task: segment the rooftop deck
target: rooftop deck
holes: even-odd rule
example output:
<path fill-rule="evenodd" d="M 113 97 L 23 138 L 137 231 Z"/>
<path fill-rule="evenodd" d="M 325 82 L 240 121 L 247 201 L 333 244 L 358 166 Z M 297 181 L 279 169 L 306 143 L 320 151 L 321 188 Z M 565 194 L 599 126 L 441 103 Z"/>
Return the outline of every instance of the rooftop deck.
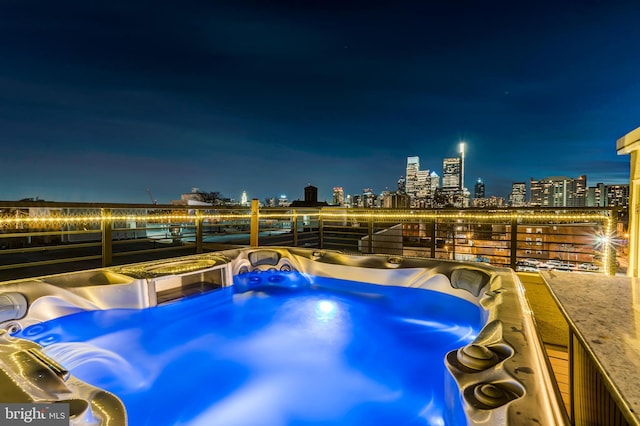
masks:
<path fill-rule="evenodd" d="M 557 209 L 406 211 L 359 209 L 263 209 L 256 212 L 246 209 L 214 209 L 210 207 L 98 205 L 43 203 L 12 205 L 0 205 L 0 281 L 157 259 L 251 245 L 274 245 L 331 249 L 354 253 L 372 253 L 487 262 L 499 266 L 509 266 L 517 270 L 536 321 L 538 331 L 547 349 L 548 361 L 555 374 L 558 394 L 575 424 L 588 424 L 588 413 L 576 409 L 583 396 L 592 391 L 579 389 L 574 367 L 586 364 L 578 355 L 592 359 L 590 368 L 608 380 L 607 372 L 598 371 L 599 362 L 591 351 L 580 352 L 581 342 L 577 340 L 576 322 L 571 320 L 573 301 L 561 300 L 552 291 L 546 265 L 549 259 L 568 266 L 574 272 L 564 272 L 575 285 L 591 282 L 593 276 L 608 282 L 615 282 L 616 265 L 625 265 L 624 244 L 617 247 L 613 244 L 622 231 L 618 225 L 619 211 L 612 209 Z M 605 385 L 604 390 L 613 399 L 598 403 L 616 414 L 603 424 L 640 424 L 613 388 Z M 590 273 L 579 268 L 580 264 L 589 265 Z"/>

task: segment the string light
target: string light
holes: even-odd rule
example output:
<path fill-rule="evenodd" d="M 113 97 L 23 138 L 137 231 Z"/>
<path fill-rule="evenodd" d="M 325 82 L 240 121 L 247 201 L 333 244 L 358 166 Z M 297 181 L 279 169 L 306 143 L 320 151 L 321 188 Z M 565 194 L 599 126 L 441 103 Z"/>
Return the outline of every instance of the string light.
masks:
<path fill-rule="evenodd" d="M 608 265 L 612 252 L 615 220 L 610 210 L 586 211 L 579 212 L 558 210 L 550 211 L 522 210 L 466 211 L 432 210 L 343 209 L 342 209 L 325 208 L 312 211 L 302 210 L 258 211 L 259 220 L 288 220 L 295 221 L 300 216 L 330 224 L 333 221 L 344 221 L 359 222 L 363 221 L 408 223 L 424 221 L 445 222 L 493 223 L 511 225 L 542 223 L 558 224 L 567 223 L 592 223 L 601 224 L 604 236 L 599 243 L 602 250 L 604 264 Z M 195 209 L 151 214 L 146 209 L 144 214 L 135 214 L 130 211 L 124 212 L 108 209 L 101 209 L 98 213 L 77 215 L 65 214 L 60 210 L 46 210 L 38 215 L 27 215 L 23 212 L 16 211 L 0 216 L 0 228 L 25 229 L 42 229 L 67 228 L 80 225 L 84 227 L 94 226 L 96 230 L 106 223 L 116 224 L 134 222 L 169 224 L 179 223 L 184 226 L 195 226 L 200 220 L 204 223 L 214 223 L 228 221 L 243 221 L 248 223 L 252 220 L 251 210 L 240 210 L 228 212 Z"/>
<path fill-rule="evenodd" d="M 382 211 L 369 210 L 337 213 L 331 212 L 304 213 L 305 216 L 326 220 L 331 219 L 350 219 L 367 220 L 371 219 L 387 221 L 392 220 L 409 221 L 442 219 L 449 220 L 457 220 L 503 222 L 516 220 L 519 223 L 533 223 L 544 221 L 555 223 L 582 222 L 600 222 L 607 228 L 607 232 L 611 232 L 611 224 L 612 220 L 609 215 L 594 213 L 590 214 L 560 213 L 551 214 L 547 213 L 523 214 L 516 213 L 467 213 L 463 212 L 449 213 L 443 213 L 430 211 L 416 212 L 393 213 Z M 147 215 L 125 215 L 109 214 L 86 216 L 54 216 L 0 217 L 0 226 L 22 225 L 48 225 L 61 224 L 140 221 L 153 222 L 173 222 L 177 221 L 194 222 L 199 219 L 213 221 L 236 220 L 251 220 L 251 213 L 221 214 L 213 214 L 203 213 L 198 215 L 183 213 L 179 214 Z M 260 219 L 285 219 L 293 216 L 292 212 L 278 214 L 272 213 L 259 213 Z"/>

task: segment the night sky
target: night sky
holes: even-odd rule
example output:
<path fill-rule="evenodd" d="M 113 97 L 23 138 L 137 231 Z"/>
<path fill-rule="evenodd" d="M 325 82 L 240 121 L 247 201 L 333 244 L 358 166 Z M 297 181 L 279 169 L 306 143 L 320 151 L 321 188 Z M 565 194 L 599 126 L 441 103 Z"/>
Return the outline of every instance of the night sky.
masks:
<path fill-rule="evenodd" d="M 587 174 L 587 183 L 629 183 L 629 157 L 616 155 L 616 140 L 640 125 L 640 2 L 568 1 L 259 1 L 101 1 L 6 0 L 0 3 L 0 136 L 2 150 L 0 200 L 38 198 L 53 201 L 149 203 L 148 187 L 160 203 L 167 203 L 195 187 L 239 200 L 243 190 L 251 198 L 287 196 L 290 200 L 303 199 L 307 183 L 319 188 L 319 200 L 330 200 L 333 186 L 342 186 L 347 194 L 360 194 L 364 188 L 396 190 L 398 177 L 404 175 L 407 156 L 420 156 L 421 167 L 442 174 L 442 159 L 457 155 L 458 141 L 466 140 L 465 185 L 472 191 L 478 176 L 485 182 L 487 195 L 507 196 L 513 181 Z"/>

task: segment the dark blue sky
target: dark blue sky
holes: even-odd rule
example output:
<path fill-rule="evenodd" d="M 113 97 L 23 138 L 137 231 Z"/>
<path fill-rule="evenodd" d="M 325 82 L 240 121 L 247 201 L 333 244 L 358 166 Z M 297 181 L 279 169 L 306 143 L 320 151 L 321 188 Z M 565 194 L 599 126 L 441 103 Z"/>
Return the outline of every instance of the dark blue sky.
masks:
<path fill-rule="evenodd" d="M 640 125 L 640 2 L 567 1 L 291 1 L 91 1 L 11 0 L 0 3 L 0 117 L 2 201 L 36 197 L 54 201 L 149 202 L 146 188 L 163 204 L 196 187 L 238 199 L 244 189 L 251 199 L 286 194 L 290 200 L 303 198 L 307 183 L 319 187 L 319 199 L 330 199 L 333 186 L 343 186 L 346 193 L 359 194 L 365 187 L 395 190 L 397 179 L 404 174 L 407 156 L 420 156 L 422 168 L 441 173 L 443 157 L 455 156 L 460 139 L 467 141 L 466 186 L 472 190 L 476 178 L 482 177 L 489 195 L 507 196 L 512 182 L 561 175 L 572 177 L 587 174 L 588 184 L 629 182 L 629 157 L 616 155 L 615 140 Z"/>

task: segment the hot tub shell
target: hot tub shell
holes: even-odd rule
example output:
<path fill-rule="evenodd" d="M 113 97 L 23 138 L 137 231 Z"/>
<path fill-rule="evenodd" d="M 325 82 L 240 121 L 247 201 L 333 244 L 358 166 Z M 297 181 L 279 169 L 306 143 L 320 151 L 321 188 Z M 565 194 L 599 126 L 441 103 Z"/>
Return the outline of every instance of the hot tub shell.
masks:
<path fill-rule="evenodd" d="M 38 344 L 9 336 L 25 327 L 83 310 L 126 308 L 142 309 L 170 302 L 182 296 L 231 286 L 235 275 L 257 271 L 297 271 L 305 274 L 377 284 L 422 288 L 447 293 L 475 304 L 484 312 L 486 323 L 474 342 L 446 354 L 443 360 L 450 375 L 446 381 L 447 403 L 454 413 L 461 406 L 465 419 L 446 419 L 453 424 L 484 425 L 560 425 L 569 424 L 526 298 L 523 287 L 513 270 L 481 264 L 406 257 L 371 255 L 349 255 L 334 251 L 270 247 L 239 249 L 192 256 L 0 283 L 0 373 L 0 387 L 16 386 L 19 402 L 53 402 L 76 401 L 73 406 L 71 425 L 87 424 L 86 419 L 100 419 L 100 424 L 120 424 L 126 420 L 126 410 L 116 396 L 81 382 L 42 355 Z M 51 389 L 34 386 L 33 379 L 17 360 L 49 370 L 57 379 L 51 381 Z M 28 354 L 16 357 L 16 353 Z"/>

